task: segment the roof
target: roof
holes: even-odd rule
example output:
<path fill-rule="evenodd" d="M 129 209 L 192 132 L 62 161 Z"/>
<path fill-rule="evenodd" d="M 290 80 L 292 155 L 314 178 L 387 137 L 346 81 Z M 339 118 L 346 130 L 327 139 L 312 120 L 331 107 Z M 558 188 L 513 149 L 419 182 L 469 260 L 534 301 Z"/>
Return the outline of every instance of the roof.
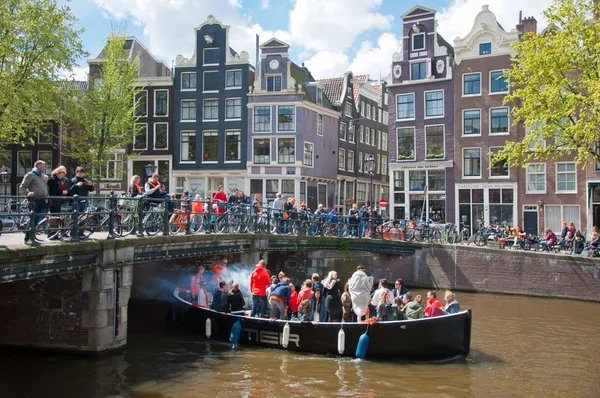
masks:
<path fill-rule="evenodd" d="M 454 54 L 454 47 L 450 44 L 438 33 L 436 33 L 437 43 L 439 47 L 446 47 L 449 56 L 453 56 Z"/>
<path fill-rule="evenodd" d="M 368 75 L 355 75 L 352 80 L 353 80 L 353 93 L 356 107 L 359 103 L 359 94 L 360 88 L 364 83 L 368 81 Z"/>
<path fill-rule="evenodd" d="M 72 88 L 81 91 L 86 91 L 90 88 L 89 87 L 88 81 L 78 81 L 75 80 L 71 81 L 60 81 L 59 84 L 62 88 Z"/>
<path fill-rule="evenodd" d="M 323 89 L 323 92 L 329 101 L 335 106 L 341 105 L 341 100 L 343 91 L 345 75 L 344 76 L 326 79 L 322 79 L 318 80 Z"/>
<path fill-rule="evenodd" d="M 308 101 L 315 102 L 311 97 L 305 88 L 303 88 L 302 83 L 307 82 L 312 82 L 315 80 L 310 73 L 307 68 L 298 65 L 290 61 L 290 72 L 292 77 L 296 82 L 299 89 L 302 89 L 303 93 L 303 99 Z"/>

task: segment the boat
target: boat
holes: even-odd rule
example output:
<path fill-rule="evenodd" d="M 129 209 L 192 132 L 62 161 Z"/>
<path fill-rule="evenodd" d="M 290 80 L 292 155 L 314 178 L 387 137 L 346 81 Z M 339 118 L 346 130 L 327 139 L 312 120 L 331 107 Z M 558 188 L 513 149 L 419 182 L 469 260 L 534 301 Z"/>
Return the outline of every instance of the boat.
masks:
<path fill-rule="evenodd" d="M 177 304 L 177 314 L 186 328 L 207 338 L 244 346 L 248 345 L 321 355 L 356 357 L 362 335 L 367 333 L 369 337 L 366 352 L 362 357 L 371 358 L 431 360 L 447 359 L 467 356 L 470 351 L 472 313 L 470 309 L 454 314 L 416 320 L 390 321 L 373 323 L 363 322 L 344 323 L 332 322 L 301 322 L 265 319 L 248 316 L 247 310 L 236 313 L 223 313 L 191 303 L 185 289 L 175 289 L 174 293 Z M 239 340 L 231 342 L 235 334 L 234 330 L 238 321 Z"/>

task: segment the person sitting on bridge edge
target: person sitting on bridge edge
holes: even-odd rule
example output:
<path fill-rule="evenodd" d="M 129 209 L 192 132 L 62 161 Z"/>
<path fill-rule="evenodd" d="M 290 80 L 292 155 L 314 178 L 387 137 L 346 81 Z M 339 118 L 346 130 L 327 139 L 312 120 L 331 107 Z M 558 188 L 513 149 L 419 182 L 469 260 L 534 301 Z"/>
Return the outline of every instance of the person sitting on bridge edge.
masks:
<path fill-rule="evenodd" d="M 220 312 L 227 312 L 228 306 L 228 297 L 226 291 L 227 283 L 224 281 L 220 281 L 218 289 L 214 290 L 213 296 L 213 300 L 211 305 L 211 309 Z"/>

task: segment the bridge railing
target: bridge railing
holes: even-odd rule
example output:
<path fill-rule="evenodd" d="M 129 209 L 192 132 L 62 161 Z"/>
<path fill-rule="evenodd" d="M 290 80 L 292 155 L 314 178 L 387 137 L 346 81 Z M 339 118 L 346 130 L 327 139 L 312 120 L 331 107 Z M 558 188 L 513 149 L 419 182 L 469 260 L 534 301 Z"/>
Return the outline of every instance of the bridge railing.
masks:
<path fill-rule="evenodd" d="M 453 224 L 437 224 L 428 222 L 386 219 L 373 215 L 353 216 L 303 210 L 278 210 L 266 205 L 252 205 L 241 203 L 231 203 L 163 198 L 115 196 L 112 192 L 109 196 L 69 197 L 56 197 L 52 196 L 28 198 L 21 196 L 0 196 L 0 221 L 2 225 L 2 233 L 24 233 L 26 242 L 33 244 L 50 240 L 84 240 L 95 234 L 99 238 L 113 239 L 133 235 L 137 237 L 178 234 L 229 234 L 244 233 L 310 236 L 325 236 L 345 238 L 394 240 L 458 243 L 459 234 Z"/>

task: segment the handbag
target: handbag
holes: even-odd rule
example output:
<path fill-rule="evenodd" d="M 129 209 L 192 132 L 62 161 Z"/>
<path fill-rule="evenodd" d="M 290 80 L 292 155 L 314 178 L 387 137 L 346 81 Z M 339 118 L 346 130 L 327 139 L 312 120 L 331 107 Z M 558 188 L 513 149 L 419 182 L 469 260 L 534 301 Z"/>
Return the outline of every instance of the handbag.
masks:
<path fill-rule="evenodd" d="M 283 215 L 283 220 L 287 220 L 289 219 L 289 215 L 288 212 L 284 212 Z"/>

